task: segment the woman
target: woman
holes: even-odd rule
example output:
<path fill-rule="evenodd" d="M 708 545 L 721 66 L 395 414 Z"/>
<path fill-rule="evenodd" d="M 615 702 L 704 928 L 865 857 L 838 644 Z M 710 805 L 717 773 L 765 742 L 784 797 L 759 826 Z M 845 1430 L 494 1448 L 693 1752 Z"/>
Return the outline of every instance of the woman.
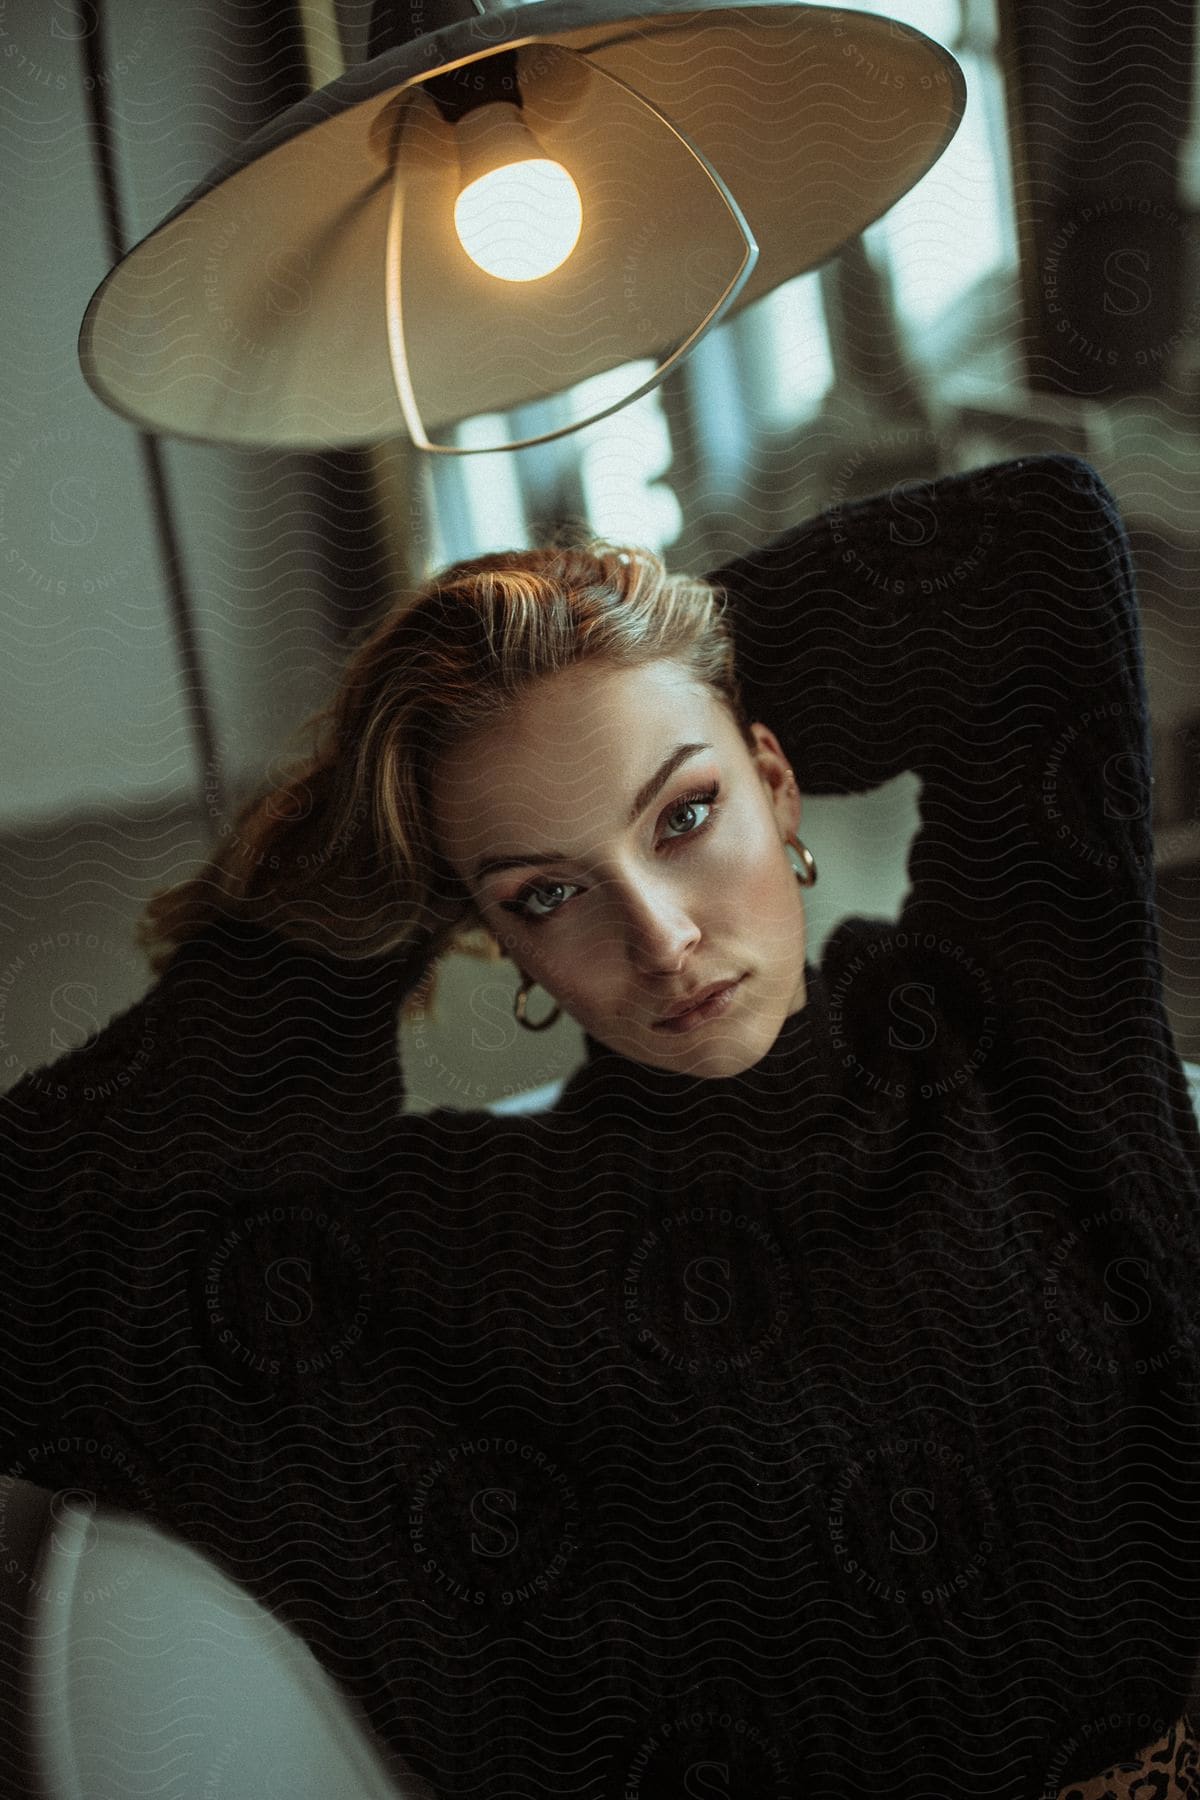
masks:
<path fill-rule="evenodd" d="M 1164 1007 L 1153 888 L 1148 725 L 1133 571 L 1113 498 L 1086 463 L 1043 455 L 828 512 L 699 582 L 609 544 L 490 555 L 443 572 L 352 656 L 309 765 L 248 810 L 206 872 L 152 904 L 146 935 L 162 977 L 145 1000 L 53 1070 L 66 1101 L 29 1076 L 5 1100 L 16 1174 L 5 1307 L 19 1354 L 6 1466 L 44 1485 L 75 1484 L 151 1515 L 209 1555 L 296 1628 L 369 1717 L 382 1743 L 437 1793 L 1099 1796 L 1153 1775 L 1164 1793 L 1189 1793 L 1198 1752 L 1185 1709 L 1200 1647 L 1195 1484 L 1200 1143 Z M 435 959 L 453 944 L 514 960 L 520 1023 L 535 981 L 583 1026 L 588 1058 L 545 1113 L 401 1115 L 395 1006 L 429 1005 Z M 815 964 L 806 957 L 801 795 L 864 792 L 911 768 L 921 776 L 921 816 L 901 918 L 844 920 Z M 715 983 L 720 997 L 673 1025 Z"/>

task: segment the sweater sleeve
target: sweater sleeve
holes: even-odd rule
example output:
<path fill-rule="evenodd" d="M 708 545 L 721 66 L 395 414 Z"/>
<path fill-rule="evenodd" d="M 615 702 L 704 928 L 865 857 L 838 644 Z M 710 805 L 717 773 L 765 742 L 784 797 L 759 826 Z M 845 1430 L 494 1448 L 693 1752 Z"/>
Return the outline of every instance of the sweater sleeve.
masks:
<path fill-rule="evenodd" d="M 1101 1282 L 1151 1281 L 1156 1298 L 1136 1311 L 1147 1386 L 1171 1386 L 1200 1417 L 1200 1136 L 1164 1001 L 1151 828 L 1152 766 L 1140 620 L 1128 540 L 1111 493 L 1089 464 L 1053 454 L 1011 462 L 829 511 L 711 576 L 731 600 L 743 702 L 780 737 L 804 794 L 862 793 L 912 769 L 920 778 L 919 824 L 908 855 L 909 888 L 898 920 L 846 920 L 826 947 L 849 1054 L 863 1061 L 862 1095 L 893 1074 L 933 1127 L 952 1130 L 966 1156 L 983 1117 L 970 1101 L 972 1079 L 991 1094 L 1022 1157 L 1030 1205 L 1066 1213 Z M 1177 1494 L 1165 1515 L 1178 1520 L 1185 1508 Z"/>
<path fill-rule="evenodd" d="M 954 475 L 827 512 L 709 576 L 730 598 L 743 700 L 780 737 L 804 794 L 865 792 L 910 769 L 921 777 L 920 823 L 909 854 L 910 887 L 893 942 L 906 959 L 920 938 L 940 957 L 976 965 L 976 999 L 1076 1098 L 1085 1093 L 1128 1124 L 1171 1109 L 1186 1136 L 1191 1105 L 1163 1006 L 1150 817 L 1153 779 L 1139 614 L 1128 540 L 1111 494 L 1093 468 L 1074 457 L 1048 454 Z"/>
<path fill-rule="evenodd" d="M 260 1352 L 245 1321 L 255 1306 L 288 1318 L 309 1310 L 318 1336 L 317 1299 L 332 1319 L 370 1284 L 371 1258 L 344 1200 L 355 1169 L 370 1169 L 376 1143 L 399 1118 L 403 1091 L 397 1044 L 399 1004 L 414 971 L 339 961 L 307 952 L 260 928 L 229 923 L 188 944 L 140 1001 L 108 1023 L 92 1042 L 25 1076 L 0 1099 L 0 1174 L 4 1227 L 0 1242 L 0 1472 L 59 1489 L 75 1487 L 151 1517 L 170 1511 L 182 1479 L 162 1458 L 194 1441 L 196 1465 L 217 1454 L 221 1421 L 212 1394 L 241 1375 L 235 1358 Z M 322 1286 L 312 1305 L 287 1288 L 311 1274 Z M 286 1353 L 304 1351 L 305 1328 L 282 1333 Z M 261 1289 L 277 1277 L 280 1295 Z"/>
<path fill-rule="evenodd" d="M 967 1205 L 1010 1212 L 1046 1302 L 1071 1290 L 1080 1315 L 1101 1322 L 1140 1399 L 1111 1413 L 1113 1506 L 1135 1506 L 1134 1561 L 1153 1567 L 1193 1658 L 1200 1515 L 1194 1472 L 1200 1410 L 1200 1138 L 1164 1004 L 1151 827 L 1152 764 L 1140 618 L 1128 540 L 1111 493 L 1087 463 L 1060 455 L 1026 458 L 826 513 L 712 576 L 731 598 L 743 702 L 780 737 L 804 794 L 862 793 L 910 769 L 920 777 L 919 822 L 908 856 L 910 886 L 897 920 L 847 920 L 831 937 L 822 962 L 844 1014 L 841 1044 L 863 1067 L 848 1084 L 870 1124 L 890 1105 L 897 1124 L 927 1127 L 947 1169 L 963 1169 Z M 900 1107 L 876 1097 L 891 1076 L 907 1094 Z"/>

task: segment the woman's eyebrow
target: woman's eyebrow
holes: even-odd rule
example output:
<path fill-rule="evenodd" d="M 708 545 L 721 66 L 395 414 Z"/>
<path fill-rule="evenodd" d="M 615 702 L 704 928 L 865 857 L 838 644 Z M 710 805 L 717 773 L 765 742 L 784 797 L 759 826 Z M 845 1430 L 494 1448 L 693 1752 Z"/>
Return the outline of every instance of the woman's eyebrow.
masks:
<path fill-rule="evenodd" d="M 628 814 L 628 824 L 635 823 L 681 764 L 695 755 L 713 748 L 709 743 L 681 743 L 674 748 L 633 797 Z M 488 874 L 515 867 L 559 860 L 569 860 L 569 852 L 544 848 L 539 851 L 518 854 L 510 853 L 484 859 L 477 864 L 473 879 L 478 881 Z"/>

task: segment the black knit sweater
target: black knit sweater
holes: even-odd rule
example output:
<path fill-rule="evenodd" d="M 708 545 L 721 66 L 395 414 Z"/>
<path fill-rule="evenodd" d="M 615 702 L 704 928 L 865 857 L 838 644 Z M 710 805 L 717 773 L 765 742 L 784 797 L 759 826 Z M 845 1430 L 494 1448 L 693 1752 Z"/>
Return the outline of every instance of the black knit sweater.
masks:
<path fill-rule="evenodd" d="M 1180 1714 L 1199 1652 L 1200 1141 L 1163 1001 L 1150 828 L 1150 752 L 1139 617 L 1127 543 L 1110 494 L 1086 463 L 1047 455 L 833 509 L 711 575 L 730 597 L 748 713 L 775 729 L 806 795 L 850 794 L 916 770 L 922 810 L 900 919 L 849 918 L 808 966 L 808 1000 L 757 1065 L 731 1080 L 698 1080 L 629 1063 L 595 1041 L 548 1113 L 402 1115 L 395 1008 L 420 968 L 341 963 L 245 925 L 210 931 L 94 1043 L 26 1076 L 2 1103 L 9 1169 L 0 1340 L 13 1374 L 0 1406 L 8 1470 L 132 1506 L 202 1550 L 290 1622 L 364 1709 L 384 1745 L 447 1799 L 905 1796 L 1035 1800 L 1150 1742 Z"/>

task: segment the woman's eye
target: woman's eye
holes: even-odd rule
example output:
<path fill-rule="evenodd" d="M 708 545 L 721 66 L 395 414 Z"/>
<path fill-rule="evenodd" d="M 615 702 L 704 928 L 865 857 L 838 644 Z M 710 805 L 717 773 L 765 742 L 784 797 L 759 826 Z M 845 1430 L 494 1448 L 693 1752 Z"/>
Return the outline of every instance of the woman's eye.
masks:
<path fill-rule="evenodd" d="M 719 784 L 714 784 L 705 790 L 688 795 L 675 802 L 664 816 L 669 823 L 680 814 L 701 807 L 707 808 L 707 815 L 702 821 L 669 836 L 667 840 L 669 844 L 699 836 L 709 827 L 717 804 Z M 561 892 L 572 885 L 561 882 L 528 885 L 520 891 L 515 900 L 500 903 L 501 908 L 517 915 L 529 923 L 541 922 L 563 909 L 565 902 L 552 906 L 550 910 L 541 912 L 530 910 L 530 903 L 543 899 L 556 891 Z"/>
<path fill-rule="evenodd" d="M 710 807 L 714 804 L 717 790 L 715 786 L 704 792 L 688 796 L 676 803 L 667 817 L 672 818 L 680 812 L 691 810 L 701 805 Z M 707 821 L 703 821 L 701 826 L 694 826 L 679 834 L 685 836 L 696 835 Z"/>
<path fill-rule="evenodd" d="M 528 910 L 529 903 L 557 890 L 561 892 L 567 884 L 555 883 L 544 885 L 540 887 L 530 886 L 522 890 L 515 902 L 502 903 L 505 908 L 532 922 L 551 916 L 551 913 L 541 913 Z M 553 907 L 552 911 L 559 911 L 560 907 Z"/>

